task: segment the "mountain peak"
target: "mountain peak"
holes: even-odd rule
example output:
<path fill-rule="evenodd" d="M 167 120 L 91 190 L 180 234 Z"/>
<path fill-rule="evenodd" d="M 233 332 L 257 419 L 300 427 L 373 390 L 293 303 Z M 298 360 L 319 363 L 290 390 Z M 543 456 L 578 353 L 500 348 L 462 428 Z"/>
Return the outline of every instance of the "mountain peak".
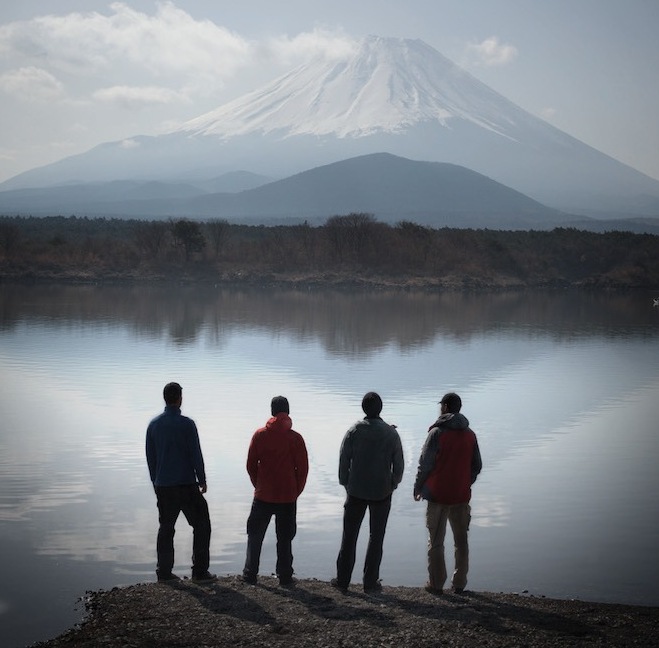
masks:
<path fill-rule="evenodd" d="M 184 124 L 179 130 L 188 134 L 213 135 L 223 138 L 254 133 L 275 133 L 282 137 L 297 135 L 333 136 L 354 138 L 380 133 L 400 133 L 417 123 L 436 122 L 446 127 L 452 119 L 463 119 L 500 134 L 505 134 L 508 124 L 500 118 L 503 112 L 509 113 L 511 104 L 421 40 L 369 36 L 362 41 L 354 52 L 345 58 L 329 60 L 321 58 L 302 65 L 265 86 Z M 507 110 L 502 112 L 497 105 L 505 101 Z"/>

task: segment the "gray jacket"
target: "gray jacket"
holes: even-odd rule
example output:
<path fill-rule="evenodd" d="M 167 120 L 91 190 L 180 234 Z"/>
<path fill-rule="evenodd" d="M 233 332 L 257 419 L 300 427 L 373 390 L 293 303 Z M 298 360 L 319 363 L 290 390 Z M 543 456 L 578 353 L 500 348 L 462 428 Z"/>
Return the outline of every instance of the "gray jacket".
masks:
<path fill-rule="evenodd" d="M 403 479 L 404 462 L 401 442 L 398 432 L 380 418 L 370 418 L 366 417 L 353 425 L 346 433 L 341 445 L 339 463 L 339 483 L 345 487 L 348 495 L 367 500 L 382 500 L 388 497 Z"/>

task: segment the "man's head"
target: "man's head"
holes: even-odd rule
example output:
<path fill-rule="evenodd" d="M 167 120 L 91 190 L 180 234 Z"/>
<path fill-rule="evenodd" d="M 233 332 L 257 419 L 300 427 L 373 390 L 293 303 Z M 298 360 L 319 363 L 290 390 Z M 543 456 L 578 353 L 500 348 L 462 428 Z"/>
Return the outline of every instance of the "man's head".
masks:
<path fill-rule="evenodd" d="M 458 394 L 451 392 L 444 395 L 439 403 L 442 405 L 442 411 L 449 413 L 459 413 L 462 405 L 461 399 Z"/>
<path fill-rule="evenodd" d="M 182 389 L 181 385 L 175 382 L 171 382 L 164 386 L 163 392 L 163 396 L 166 404 L 171 405 L 179 405 L 182 399 Z"/>
<path fill-rule="evenodd" d="M 271 405 L 271 412 L 272 416 L 276 416 L 279 413 L 284 413 L 289 414 L 290 412 L 289 403 L 286 397 L 282 396 L 276 396 L 272 398 Z"/>
<path fill-rule="evenodd" d="M 367 392 L 362 399 L 362 408 L 367 418 L 375 418 L 380 415 L 383 405 L 381 398 L 376 392 Z"/>

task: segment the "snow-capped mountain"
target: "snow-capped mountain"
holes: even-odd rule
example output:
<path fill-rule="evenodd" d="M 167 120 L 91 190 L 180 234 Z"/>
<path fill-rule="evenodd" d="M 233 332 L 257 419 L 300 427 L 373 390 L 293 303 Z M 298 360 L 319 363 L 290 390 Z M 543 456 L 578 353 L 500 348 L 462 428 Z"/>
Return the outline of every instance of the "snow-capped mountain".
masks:
<path fill-rule="evenodd" d="M 150 180 L 195 183 L 239 170 L 279 178 L 349 158 L 383 152 L 414 160 L 451 163 L 469 168 L 553 208 L 575 212 L 659 215 L 659 182 L 586 145 L 513 104 L 422 41 L 375 37 L 366 38 L 351 55 L 341 60 L 313 60 L 261 88 L 190 121 L 172 133 L 156 137 L 137 136 L 129 141 L 103 144 L 86 153 L 17 176 L 0 187 L 4 189 L 51 186 L 58 183 L 121 180 Z"/>
<path fill-rule="evenodd" d="M 182 132 L 228 138 L 253 133 L 268 134 L 277 133 L 282 137 L 301 135 L 347 137 L 355 138 L 381 133 L 401 134 L 416 124 L 436 121 L 444 127 L 450 127 L 451 120 L 461 119 L 504 136 L 514 136 L 513 114 L 518 121 L 524 121 L 524 113 L 436 51 L 420 40 L 401 40 L 374 36 L 366 39 L 352 58 L 338 61 L 317 60 L 301 66 L 264 87 L 186 123 L 178 130 Z"/>

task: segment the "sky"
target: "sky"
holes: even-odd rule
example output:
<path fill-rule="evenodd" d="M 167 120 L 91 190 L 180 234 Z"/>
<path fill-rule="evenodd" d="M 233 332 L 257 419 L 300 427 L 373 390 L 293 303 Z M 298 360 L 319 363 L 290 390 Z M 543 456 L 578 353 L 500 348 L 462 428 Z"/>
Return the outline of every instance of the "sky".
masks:
<path fill-rule="evenodd" d="M 576 138 L 659 180 L 659 2 L 655 0 L 333 0 L 160 0 L 23 0 L 0 3 L 0 182 L 19 173 L 88 150 L 101 143 L 163 133 L 256 88 L 317 55 L 339 56 L 367 35 L 421 39 L 516 104 Z"/>

